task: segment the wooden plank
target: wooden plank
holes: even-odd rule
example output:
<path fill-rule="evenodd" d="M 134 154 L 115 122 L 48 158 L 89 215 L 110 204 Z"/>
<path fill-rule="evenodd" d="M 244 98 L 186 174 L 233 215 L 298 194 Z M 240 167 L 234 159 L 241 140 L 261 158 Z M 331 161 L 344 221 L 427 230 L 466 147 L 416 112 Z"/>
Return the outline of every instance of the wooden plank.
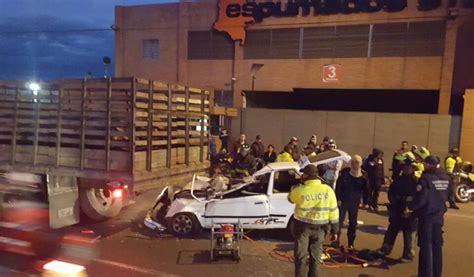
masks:
<path fill-rule="evenodd" d="M 201 138 L 189 138 L 189 145 L 191 145 L 200 146 L 200 142 Z M 172 140 L 174 141 L 172 142 L 175 142 L 175 144 L 185 144 L 185 139 L 183 138 L 177 138 Z"/>
<path fill-rule="evenodd" d="M 188 96 L 184 97 L 173 97 L 173 103 L 184 103 L 189 102 L 189 104 L 199 105 L 199 107 L 201 103 L 201 99 L 198 99 L 190 98 L 189 94 Z"/>
<path fill-rule="evenodd" d="M 36 165 L 37 161 L 38 148 L 39 132 L 39 123 L 40 117 L 39 115 L 40 105 L 39 103 L 35 103 L 37 104 L 35 109 L 36 113 L 36 117 L 34 131 L 34 141 L 33 160 L 33 165 Z"/>
<path fill-rule="evenodd" d="M 152 138 L 154 136 L 165 136 L 167 135 L 167 131 L 159 131 L 153 130 L 153 132 L 151 134 Z M 148 135 L 148 130 L 144 131 L 136 131 L 136 136 L 139 137 L 147 137 Z"/>
<path fill-rule="evenodd" d="M 189 142 L 190 144 L 189 137 L 189 116 L 186 116 L 185 121 L 185 164 L 188 165 L 189 165 Z M 185 87 L 185 111 L 186 113 L 189 112 L 189 87 Z"/>
<path fill-rule="evenodd" d="M 194 88 L 190 87 L 189 90 L 191 93 L 195 93 L 200 94 L 202 93 L 202 90 L 197 88 Z"/>
<path fill-rule="evenodd" d="M 172 140 L 172 124 L 173 124 L 171 115 L 169 114 L 168 113 L 167 124 L 167 132 L 168 130 L 167 139 L 166 167 L 171 168 L 171 150 L 172 144 L 171 146 Z M 172 96 L 172 90 L 170 85 L 168 85 L 168 111 L 171 112 Z"/>
<path fill-rule="evenodd" d="M 109 172 L 110 170 L 110 158 L 111 138 L 111 121 L 112 115 L 111 108 L 112 88 L 112 82 L 110 76 L 107 80 L 107 117 L 106 122 L 107 120 L 107 125 L 105 141 L 106 147 L 105 146 L 105 151 L 106 157 L 105 155 L 106 171 Z"/>
<path fill-rule="evenodd" d="M 206 117 L 204 115 L 201 119 L 201 133 L 199 145 L 200 145 L 200 155 L 199 159 L 201 163 L 202 162 L 204 161 L 204 131 L 205 125 L 204 121 Z M 201 91 L 201 113 L 204 113 L 205 111 L 205 102 L 206 98 L 205 93 L 204 91 Z"/>
<path fill-rule="evenodd" d="M 153 146 L 167 146 L 168 141 L 166 140 L 153 140 L 152 143 Z M 146 146 L 148 145 L 148 141 L 146 140 L 136 140 L 136 145 L 139 146 Z M 171 141 L 171 145 L 182 144 L 184 144 L 184 139 L 181 139 L 181 141 L 178 139 L 172 139 Z"/>
<path fill-rule="evenodd" d="M 59 167 L 61 150 L 61 140 L 62 110 L 62 96 L 64 92 L 62 83 L 61 81 L 61 86 L 60 86 L 58 102 L 57 117 L 57 121 L 56 140 L 56 168 L 58 168 Z"/>
<path fill-rule="evenodd" d="M 136 128 L 136 115 L 135 117 L 136 109 L 136 86 L 137 78 L 134 77 L 132 82 L 131 85 L 131 94 L 132 98 L 131 100 L 132 104 L 131 119 L 131 123 L 132 128 L 131 129 L 130 150 L 129 156 L 131 160 L 131 172 L 134 172 L 134 166 L 135 160 L 134 154 L 136 150 L 135 143 L 136 138 L 135 134 Z"/>
<path fill-rule="evenodd" d="M 11 163 L 14 164 L 15 162 L 16 149 L 17 137 L 17 131 L 18 115 L 18 111 L 19 103 L 18 101 L 20 92 L 18 83 L 17 85 L 16 94 L 16 99 L 14 111 L 14 116 L 13 127 L 14 125 L 13 132 L 12 144 Z"/>
<path fill-rule="evenodd" d="M 85 132 L 86 120 L 85 116 L 86 110 L 85 111 L 86 93 L 87 89 L 86 84 L 86 80 L 84 79 L 82 83 L 82 96 L 81 100 L 82 105 L 81 112 L 81 127 L 80 148 L 80 170 L 84 169 L 84 158 L 85 138 Z"/>
<path fill-rule="evenodd" d="M 148 118 L 147 139 L 147 152 L 146 169 L 147 171 L 151 171 L 152 167 L 152 144 L 153 136 L 152 138 L 153 130 L 153 116 L 152 112 L 153 108 L 153 98 L 154 82 L 150 80 L 149 82 L 148 101 Z"/>

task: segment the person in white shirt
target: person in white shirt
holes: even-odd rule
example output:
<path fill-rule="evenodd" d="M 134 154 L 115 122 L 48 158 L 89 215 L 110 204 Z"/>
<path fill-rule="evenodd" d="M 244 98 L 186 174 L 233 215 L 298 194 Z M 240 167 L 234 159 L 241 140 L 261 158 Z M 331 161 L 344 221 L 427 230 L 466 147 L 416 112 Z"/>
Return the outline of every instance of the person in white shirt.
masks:
<path fill-rule="evenodd" d="M 334 189 L 335 189 L 336 184 L 339 173 L 342 167 L 342 161 L 338 160 L 340 161 L 336 161 L 332 162 L 326 164 L 326 169 L 323 175 L 324 180 Z M 329 151 L 332 150 L 336 149 L 337 147 L 334 140 L 331 139 L 327 147 Z"/>

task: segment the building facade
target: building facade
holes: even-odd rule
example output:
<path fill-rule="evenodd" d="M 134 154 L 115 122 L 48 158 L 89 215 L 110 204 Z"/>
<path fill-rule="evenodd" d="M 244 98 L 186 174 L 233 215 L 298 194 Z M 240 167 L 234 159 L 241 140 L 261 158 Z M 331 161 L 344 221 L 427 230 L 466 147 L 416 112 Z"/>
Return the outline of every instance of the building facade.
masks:
<path fill-rule="evenodd" d="M 326 7 L 323 0 L 311 0 L 309 7 L 277 2 L 254 3 L 241 0 L 210 0 L 126 7 L 116 7 L 116 76 L 136 76 L 215 89 L 215 100 L 222 105 L 241 107 L 246 105 L 246 97 L 264 95 L 264 101 L 268 102 L 277 95 L 263 92 L 292 92 L 294 96 L 301 92 L 316 92 L 337 93 L 341 91 L 350 96 L 353 91 L 365 91 L 391 94 L 395 100 L 402 93 L 404 97 L 427 96 L 434 102 L 428 113 L 449 114 L 453 89 L 453 74 L 455 70 L 456 50 L 459 41 L 458 32 L 461 26 L 474 24 L 471 1 L 425 1 L 421 0 L 393 1 L 393 6 L 380 6 L 382 1 L 368 0 L 365 7 L 358 6 L 362 1 L 346 1 L 338 7 Z M 467 39 L 474 35 L 464 34 Z M 458 88 L 458 93 L 462 93 L 463 88 Z"/>

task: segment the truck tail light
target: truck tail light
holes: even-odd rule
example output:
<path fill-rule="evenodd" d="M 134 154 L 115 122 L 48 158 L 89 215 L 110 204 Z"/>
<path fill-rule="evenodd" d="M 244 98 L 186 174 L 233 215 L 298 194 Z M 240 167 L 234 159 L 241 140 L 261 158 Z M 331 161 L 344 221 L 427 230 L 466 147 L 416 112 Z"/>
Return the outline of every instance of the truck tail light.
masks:
<path fill-rule="evenodd" d="M 112 193 L 113 198 L 114 198 L 118 199 L 123 197 L 123 189 L 119 188 L 115 189 L 114 189 Z"/>

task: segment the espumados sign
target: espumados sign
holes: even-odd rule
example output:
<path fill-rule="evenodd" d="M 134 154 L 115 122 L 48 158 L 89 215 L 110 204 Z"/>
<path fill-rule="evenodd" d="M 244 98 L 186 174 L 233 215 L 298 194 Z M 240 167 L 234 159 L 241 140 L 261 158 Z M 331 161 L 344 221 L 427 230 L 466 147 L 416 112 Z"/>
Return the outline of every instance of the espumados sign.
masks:
<path fill-rule="evenodd" d="M 245 29 L 250 24 L 262 22 L 265 18 L 272 17 L 294 17 L 299 15 L 306 16 L 328 15 L 335 14 L 370 13 L 383 11 L 388 12 L 396 12 L 404 10 L 407 6 L 407 0 L 303 0 L 291 1 L 287 3 L 275 2 L 251 2 L 244 0 L 220 0 L 218 5 L 219 7 L 218 18 L 214 24 L 214 28 L 219 31 L 226 32 L 234 41 L 239 40 L 244 44 L 246 34 Z M 430 10 L 438 8 L 441 4 L 441 0 L 418 0 L 418 8 L 421 10 Z"/>

